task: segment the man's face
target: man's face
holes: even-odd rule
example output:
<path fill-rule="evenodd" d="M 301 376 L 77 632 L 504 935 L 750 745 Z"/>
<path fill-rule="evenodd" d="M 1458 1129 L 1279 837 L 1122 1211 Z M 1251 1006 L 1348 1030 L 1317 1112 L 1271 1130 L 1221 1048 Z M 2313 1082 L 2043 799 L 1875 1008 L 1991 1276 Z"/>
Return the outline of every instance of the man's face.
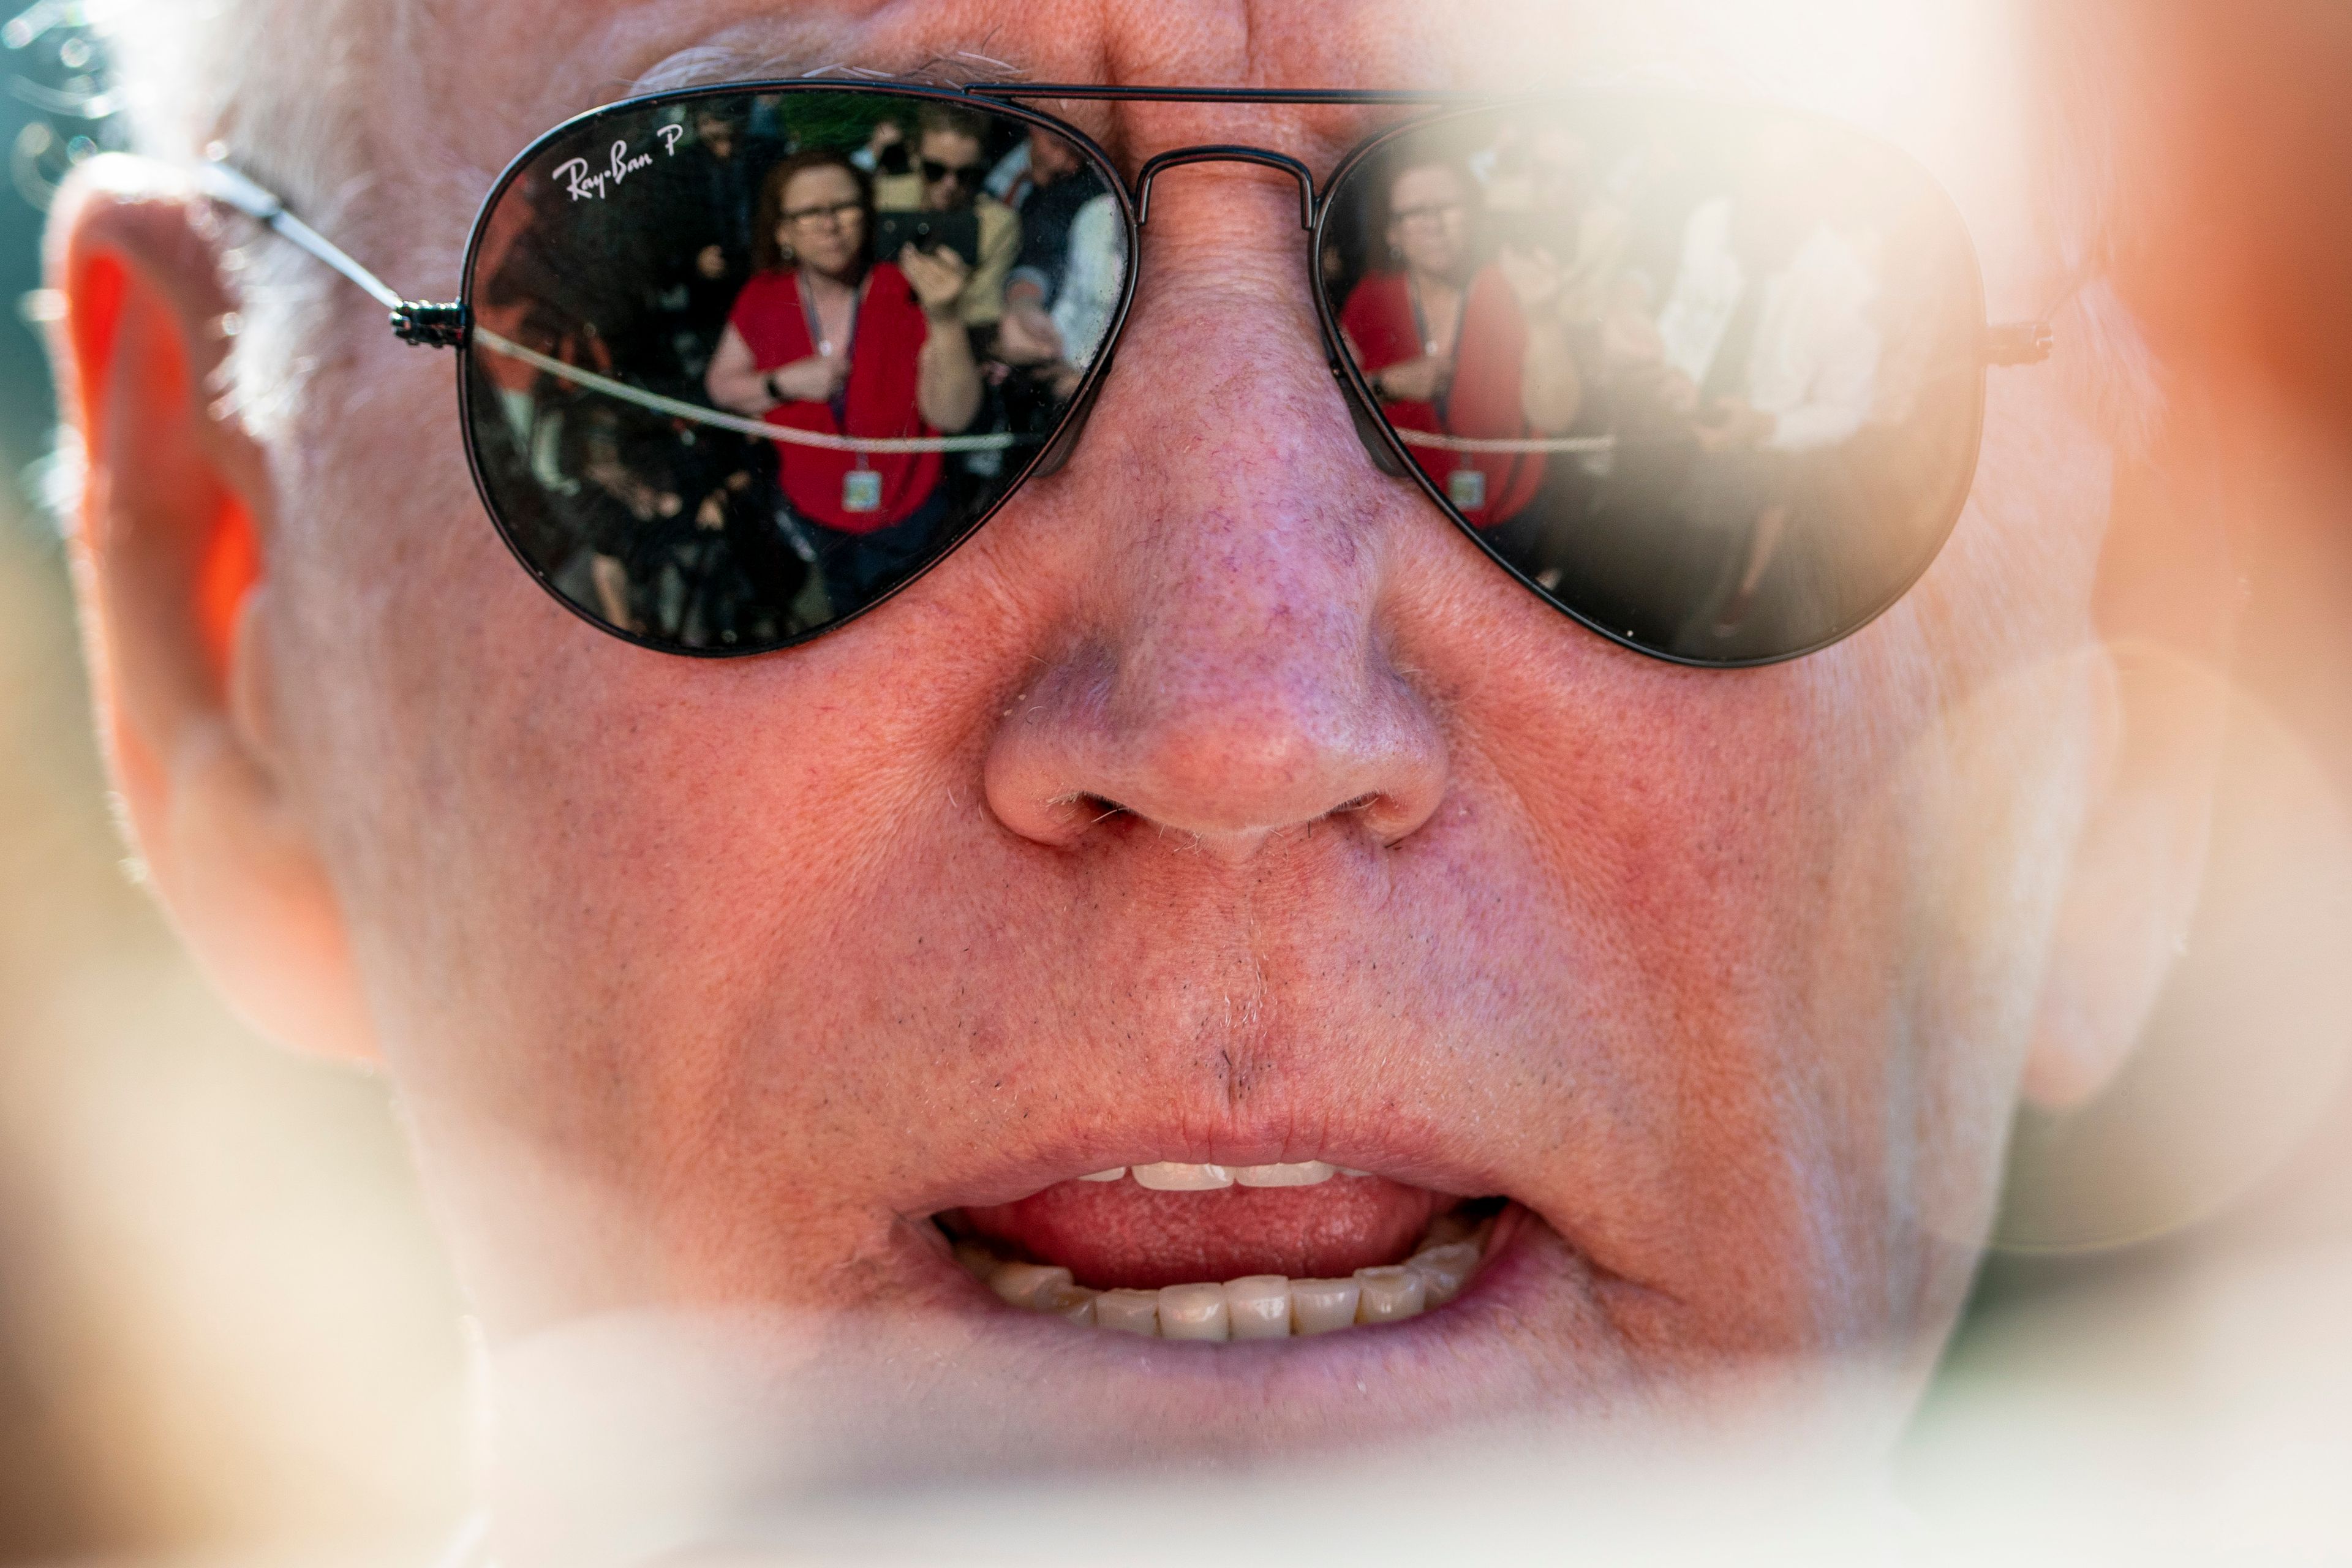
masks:
<path fill-rule="evenodd" d="M 1390 192 L 1389 241 L 1395 253 L 1415 272 L 1441 278 L 1452 278 L 1464 262 L 1470 226 L 1470 195 L 1453 170 L 1444 164 L 1406 169 L 1396 176 Z"/>
<path fill-rule="evenodd" d="M 283 748 L 346 917 L 370 1015 L 464 1269 L 495 1340 L 608 1308 L 751 1306 L 774 1313 L 815 1363 L 871 1373 L 843 1408 L 878 1428 L 919 1405 L 990 1457 L 1245 1454 L 1514 1412 L 1576 1415 L 1677 1394 L 1712 1373 L 1860 1358 L 1916 1376 L 1958 1307 L 1984 1228 L 2063 869 L 2089 789 L 2087 608 L 2110 457 L 2044 375 L 1993 379 L 1979 492 L 1926 580 L 1860 635 L 1805 660 L 1741 672 L 1691 670 L 1625 652 L 1550 610 L 1362 450 L 1318 338 L 1293 189 L 1256 170 L 1216 165 L 1166 174 L 1155 193 L 1132 319 L 1076 456 L 878 612 L 799 650 L 713 663 L 648 653 L 583 626 L 519 571 L 481 513 L 458 446 L 443 364 L 359 329 L 278 447 L 270 573 Z M 539 130 L 688 51 L 903 68 L 985 42 L 1035 78 L 1165 82 L 1518 87 L 1654 57 L 1621 16 L 1416 6 L 1169 17 L 1155 7 L 949 4 L 784 16 L 752 0 L 598 5 L 598 29 L 551 0 L 497 0 L 411 79 L 355 248 L 446 298 L 464 224 L 432 170 L 473 170 L 472 195 Z M 1263 1345 L 1170 1346 L 1005 1309 L 954 1267 L 936 1216 L 1025 1204 L 1030 1245 L 1166 1279 L 1202 1251 L 1246 1263 L 1247 1192 L 1155 1194 L 1076 1178 L 1119 1165 L 1325 1162 L 1371 1173 L 1267 1196 L 1319 1267 L 1407 1246 L 1428 1215 L 1465 1198 L 1507 1203 L 1504 1236 L 1473 1291 L 1408 1323 Z M 1162 149 L 1220 141 L 1276 146 L 1324 171 L 1381 121 L 1366 111 L 1162 104 L 1073 110 L 1129 171 Z M 1972 203 L 2000 314 L 2038 283 L 2001 205 Z M 1913 140 L 1968 196 L 2029 182 L 1949 163 L 1971 138 Z M 930 132 L 921 159 L 976 172 L 971 138 Z M 1973 124 L 1965 84 L 1913 124 Z M 374 415 L 338 412 L 365 384 Z"/>
<path fill-rule="evenodd" d="M 943 211 L 971 206 L 986 172 L 982 150 L 977 138 L 952 131 L 929 130 L 920 137 L 919 157 L 926 208 Z"/>
<path fill-rule="evenodd" d="M 1081 166 L 1076 149 L 1066 138 L 1040 130 L 1033 130 L 1027 140 L 1030 175 L 1039 185 L 1051 184 L 1078 171 Z"/>

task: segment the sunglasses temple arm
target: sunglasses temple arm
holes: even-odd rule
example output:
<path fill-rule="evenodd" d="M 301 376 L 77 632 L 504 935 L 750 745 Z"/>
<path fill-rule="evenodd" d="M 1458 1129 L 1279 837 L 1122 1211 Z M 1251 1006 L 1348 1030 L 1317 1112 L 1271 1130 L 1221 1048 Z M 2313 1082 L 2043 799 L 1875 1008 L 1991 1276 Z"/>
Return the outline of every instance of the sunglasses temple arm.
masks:
<path fill-rule="evenodd" d="M 289 211 L 280 198 L 224 161 L 210 160 L 197 167 L 197 188 L 209 198 L 253 218 L 352 283 L 387 310 L 394 331 L 406 342 L 432 346 L 456 346 L 464 341 L 463 307 L 407 301 L 352 257 Z"/>

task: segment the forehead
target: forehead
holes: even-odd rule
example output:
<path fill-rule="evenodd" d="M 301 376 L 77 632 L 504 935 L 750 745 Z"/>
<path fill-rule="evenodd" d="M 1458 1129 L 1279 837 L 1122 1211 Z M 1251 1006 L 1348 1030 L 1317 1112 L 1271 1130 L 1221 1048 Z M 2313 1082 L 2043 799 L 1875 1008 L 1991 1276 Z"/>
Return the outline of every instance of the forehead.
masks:
<path fill-rule="evenodd" d="M 814 199 L 839 195 L 855 195 L 856 189 L 856 182 L 846 171 L 832 164 L 822 164 L 799 171 L 789 180 L 785 193 L 788 203 L 795 198 L 805 197 Z"/>
<path fill-rule="evenodd" d="M 901 0 L 898 3 L 782 6 L 766 0 L 411 0 L 383 54 L 406 115 L 393 155 L 446 137 L 441 152 L 488 177 L 538 133 L 574 113 L 641 89 L 724 80 L 869 71 L 930 77 L 1298 87 L 1427 86 L 1516 90 L 1644 83 L 1758 96 L 1821 110 L 1889 137 L 1921 157 L 1956 195 L 1992 262 L 2018 244 L 2029 163 L 2018 85 L 2016 19 L 2002 0 Z M 1130 163 L 1168 144 L 1224 141 L 1270 144 L 1327 167 L 1382 118 L 1361 110 L 1271 110 L 1262 106 L 1055 106 Z"/>
<path fill-rule="evenodd" d="M 1454 171 L 1442 164 L 1423 164 L 1403 169 L 1395 177 L 1392 187 L 1394 195 L 1401 201 L 1421 196 L 1443 197 L 1458 192 L 1459 182 Z"/>

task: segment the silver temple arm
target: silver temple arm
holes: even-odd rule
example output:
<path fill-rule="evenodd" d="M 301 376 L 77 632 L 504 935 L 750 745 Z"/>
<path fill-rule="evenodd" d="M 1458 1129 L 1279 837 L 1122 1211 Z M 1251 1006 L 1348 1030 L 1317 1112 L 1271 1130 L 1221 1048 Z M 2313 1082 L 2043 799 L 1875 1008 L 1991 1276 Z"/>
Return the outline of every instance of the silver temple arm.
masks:
<path fill-rule="evenodd" d="M 363 266 L 289 211 L 280 198 L 223 161 L 215 158 L 199 167 L 198 187 L 207 197 L 260 222 L 369 294 L 390 311 L 392 328 L 404 342 L 425 346 L 460 347 L 477 336 L 461 304 L 433 304 L 406 301 Z M 898 453 L 1002 450 L 1044 439 L 1037 437 L 1003 433 L 934 437 L 856 439 L 781 427 L 656 395 L 546 356 L 483 327 L 478 335 L 482 348 L 579 386 L 663 416 L 790 444 L 850 451 Z"/>
<path fill-rule="evenodd" d="M 438 304 L 406 300 L 352 257 L 291 213 L 281 199 L 223 160 L 213 158 L 197 167 L 196 181 L 199 190 L 209 198 L 255 219 L 330 268 L 371 296 L 389 311 L 392 329 L 405 342 L 419 346 L 458 347 L 466 341 L 468 327 L 462 304 Z"/>

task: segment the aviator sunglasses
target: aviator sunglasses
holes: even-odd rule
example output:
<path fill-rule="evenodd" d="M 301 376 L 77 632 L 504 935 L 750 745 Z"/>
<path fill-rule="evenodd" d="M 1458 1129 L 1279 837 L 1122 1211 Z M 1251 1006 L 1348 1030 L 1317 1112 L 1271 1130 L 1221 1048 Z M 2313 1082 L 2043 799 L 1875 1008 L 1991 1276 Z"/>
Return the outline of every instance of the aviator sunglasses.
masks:
<path fill-rule="evenodd" d="M 1067 462 L 1107 375 L 1136 290 L 1136 261 L 1157 175 L 1185 163 L 1247 162 L 1295 178 L 1323 346 L 1370 462 L 1412 485 L 1526 588 L 1601 636 L 1661 659 L 1720 668 L 1768 663 L 1820 649 L 1867 624 L 1917 580 L 1959 516 L 1977 463 L 1988 367 L 2044 360 L 2046 323 L 1987 324 L 1979 259 L 1953 202 L 1906 153 L 1833 121 L 1783 108 L 1664 94 L 1597 94 L 1507 100 L 1455 93 L 976 84 L 957 89 L 800 80 L 664 92 L 593 110 L 540 137 L 498 179 L 474 221 L 457 302 L 409 303 L 226 163 L 206 165 L 203 188 L 332 267 L 386 307 L 403 341 L 457 351 L 460 425 L 481 499 L 515 557 L 562 603 L 605 632 L 666 653 L 708 657 L 762 653 L 811 639 L 866 612 L 940 562 L 1023 486 Z M 1392 106 L 1415 116 L 1369 137 L 1324 180 L 1285 153 L 1207 144 L 1158 153 L 1128 180 L 1083 131 L 1028 106 L 1054 100 Z M 879 167 L 868 145 L 883 121 L 971 137 L 984 154 L 947 209 L 926 206 L 923 170 Z"/>

